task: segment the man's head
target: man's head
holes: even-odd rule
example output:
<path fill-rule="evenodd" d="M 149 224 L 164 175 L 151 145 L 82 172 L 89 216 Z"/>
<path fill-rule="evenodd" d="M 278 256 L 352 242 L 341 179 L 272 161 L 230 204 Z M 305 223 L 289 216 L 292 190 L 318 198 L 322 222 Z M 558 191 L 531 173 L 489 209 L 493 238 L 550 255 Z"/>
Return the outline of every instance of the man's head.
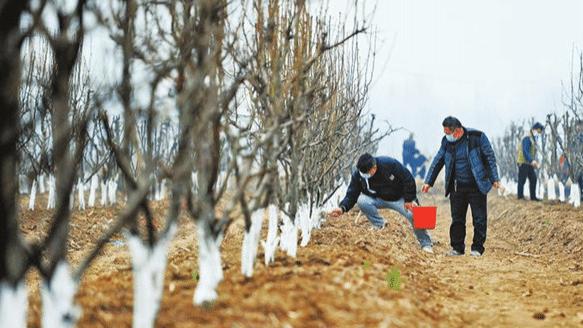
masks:
<path fill-rule="evenodd" d="M 447 140 L 451 142 L 454 142 L 460 138 L 461 138 L 464 132 L 463 127 L 460 121 L 456 118 L 452 116 L 447 116 L 442 123 Z"/>
<path fill-rule="evenodd" d="M 543 134 L 544 128 L 544 127 L 541 123 L 537 122 L 532 126 L 531 130 L 534 136 L 538 136 Z"/>
<path fill-rule="evenodd" d="M 367 178 L 371 177 L 376 173 L 377 169 L 376 161 L 374 157 L 370 154 L 369 153 L 365 153 L 359 157 L 357 164 L 357 168 L 361 176 L 365 178 Z"/>

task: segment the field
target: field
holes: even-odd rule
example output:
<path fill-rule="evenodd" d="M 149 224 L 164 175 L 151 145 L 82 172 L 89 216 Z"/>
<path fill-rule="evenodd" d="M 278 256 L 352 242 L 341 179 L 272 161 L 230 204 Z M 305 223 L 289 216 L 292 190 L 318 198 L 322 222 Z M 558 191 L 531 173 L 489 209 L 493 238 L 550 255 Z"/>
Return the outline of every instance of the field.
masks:
<path fill-rule="evenodd" d="M 443 195 L 435 193 L 422 198 L 422 203 L 438 205 L 438 227 L 432 234 L 436 243 L 434 255 L 426 254 L 419 249 L 404 220 L 390 211 L 383 213 L 389 224 L 383 231 L 373 231 L 363 215 L 356 209 L 338 219 L 328 219 L 321 229 L 314 231 L 309 246 L 299 249 L 295 260 L 278 251 L 275 264 L 269 267 L 263 266 L 263 254 L 260 247 L 254 278 L 247 279 L 239 272 L 243 223 L 241 219 L 230 226 L 222 245 L 222 251 L 225 280 L 220 284 L 218 301 L 207 307 L 193 307 L 192 298 L 198 276 L 195 224 L 185 217 L 181 218 L 180 229 L 171 246 L 165 281 L 165 288 L 157 323 L 158 327 L 416 327 L 519 326 L 538 327 L 583 326 L 583 216 L 580 210 L 556 203 L 531 203 L 489 196 L 489 231 L 485 256 L 478 259 L 468 256 L 453 258 L 444 255 L 449 248 L 449 205 Z M 119 234 L 104 250 L 84 276 L 77 299 L 84 311 L 78 327 L 130 327 L 132 318 L 132 274 L 128 251 L 123 236 Z M 70 262 L 76 264 L 119 208 L 95 208 L 80 212 L 75 210 L 72 220 L 72 236 L 69 246 Z M 50 212 L 45 210 L 23 211 L 22 229 L 27 238 L 33 239 L 46 229 Z M 38 328 L 41 308 L 38 293 L 38 276 L 29 272 L 28 281 L 31 287 L 29 325 Z M 467 248 L 471 240 L 471 218 L 468 214 Z M 160 202 L 155 204 L 155 212 L 161 214 L 166 204 Z"/>

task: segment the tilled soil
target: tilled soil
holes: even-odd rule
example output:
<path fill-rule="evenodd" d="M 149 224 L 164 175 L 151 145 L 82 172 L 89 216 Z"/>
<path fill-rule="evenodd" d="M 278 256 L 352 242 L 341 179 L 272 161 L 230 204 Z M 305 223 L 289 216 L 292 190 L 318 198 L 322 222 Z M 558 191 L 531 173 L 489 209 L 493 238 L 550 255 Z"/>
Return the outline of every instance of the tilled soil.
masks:
<path fill-rule="evenodd" d="M 309 246 L 298 249 L 298 258 L 292 259 L 278 251 L 275 263 L 268 267 L 263 264 L 263 249 L 259 250 L 254 277 L 246 280 L 240 272 L 240 258 L 243 224 L 241 219 L 230 226 L 222 246 L 222 255 L 225 279 L 219 286 L 219 299 L 208 307 L 196 307 L 191 304 L 198 272 L 195 226 L 188 218 L 182 218 L 179 231 L 171 245 L 162 303 L 157 322 L 158 327 L 493 327 L 583 327 L 583 211 L 558 203 L 532 203 L 489 196 L 489 229 L 485 255 L 479 259 L 467 256 L 452 258 L 444 255 L 449 249 L 449 204 L 443 196 L 435 192 L 422 198 L 422 203 L 438 205 L 438 225 L 432 235 L 436 243 L 433 255 L 421 251 L 406 221 L 393 211 L 382 211 L 389 225 L 382 231 L 371 230 L 366 218 L 356 209 L 338 219 L 328 219 L 321 229 L 314 231 Z M 109 243 L 84 276 L 78 296 L 83 313 L 78 327 L 130 327 L 132 318 L 132 274 L 127 247 L 121 235 Z M 69 259 L 75 266 L 114 217 L 119 208 L 96 208 L 74 213 Z M 45 210 L 23 211 L 22 229 L 29 239 L 38 238 L 49 224 L 50 212 Z M 38 277 L 31 271 L 28 282 L 31 288 L 29 326 L 38 327 L 41 308 L 38 295 Z M 158 218 L 164 218 L 165 206 L 161 202 L 153 208 Z M 467 254 L 472 236 L 471 216 L 468 212 Z"/>

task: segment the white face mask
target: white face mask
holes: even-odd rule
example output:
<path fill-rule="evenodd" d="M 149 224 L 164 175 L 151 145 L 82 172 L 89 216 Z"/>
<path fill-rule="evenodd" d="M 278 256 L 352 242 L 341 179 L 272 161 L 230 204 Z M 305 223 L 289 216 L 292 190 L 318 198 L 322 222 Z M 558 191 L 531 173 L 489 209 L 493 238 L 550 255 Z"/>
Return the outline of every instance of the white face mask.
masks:
<path fill-rule="evenodd" d="M 541 135 L 540 134 L 539 132 L 535 130 L 534 132 L 533 130 L 533 135 L 536 139 L 537 138 Z"/>
<path fill-rule="evenodd" d="M 458 138 L 456 138 L 452 135 L 454 134 L 446 134 L 445 136 L 447 140 L 448 141 L 453 143 L 454 142 L 458 140 Z"/>
<path fill-rule="evenodd" d="M 360 176 L 365 179 L 369 179 L 373 176 L 372 175 L 367 173 L 363 173 L 359 171 Z"/>

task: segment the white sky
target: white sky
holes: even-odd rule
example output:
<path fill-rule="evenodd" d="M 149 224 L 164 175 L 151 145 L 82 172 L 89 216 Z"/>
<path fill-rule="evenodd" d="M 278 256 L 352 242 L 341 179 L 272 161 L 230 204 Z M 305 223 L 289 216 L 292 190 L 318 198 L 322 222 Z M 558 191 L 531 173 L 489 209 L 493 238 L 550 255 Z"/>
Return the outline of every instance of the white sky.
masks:
<path fill-rule="evenodd" d="M 442 136 L 441 121 L 448 115 L 457 116 L 464 125 L 480 129 L 493 138 L 502 134 L 505 127 L 511 120 L 520 120 L 533 117 L 543 122 L 547 113 L 561 109 L 562 83 L 569 81 L 573 48 L 576 54 L 583 46 L 583 0 L 379 0 L 372 20 L 379 32 L 376 79 L 370 97 L 370 109 L 379 119 L 388 120 L 393 126 L 406 128 L 415 132 L 418 145 L 422 152 L 434 156 Z M 382 143 L 379 152 L 401 159 L 401 145 L 408 132 L 403 131 Z M 330 0 L 331 13 L 347 10 L 347 0 Z M 365 0 L 364 3 L 370 13 L 375 1 Z"/>
<path fill-rule="evenodd" d="M 388 120 L 393 127 L 402 127 L 415 132 L 418 147 L 427 155 L 434 156 L 442 136 L 441 121 L 448 115 L 455 115 L 467 126 L 483 130 L 492 139 L 502 134 L 505 127 L 513 120 L 521 121 L 533 117 L 542 122 L 547 113 L 562 109 L 562 83 L 569 80 L 573 53 L 577 54 L 583 47 L 583 0 L 359 0 L 366 13 L 373 13 L 372 22 L 379 33 L 376 69 L 369 105 L 371 112 L 377 115 L 378 120 Z M 103 31 L 94 31 L 96 37 L 88 43 L 97 80 L 109 80 L 117 74 L 111 59 L 114 52 L 111 43 L 96 41 L 109 39 Z M 401 145 L 408 132 L 402 130 L 380 144 L 379 153 L 401 158 Z M 345 14 L 354 0 L 311 0 L 312 9 L 317 11 L 322 1 L 329 2 L 330 13 L 334 18 L 339 13 Z"/>

